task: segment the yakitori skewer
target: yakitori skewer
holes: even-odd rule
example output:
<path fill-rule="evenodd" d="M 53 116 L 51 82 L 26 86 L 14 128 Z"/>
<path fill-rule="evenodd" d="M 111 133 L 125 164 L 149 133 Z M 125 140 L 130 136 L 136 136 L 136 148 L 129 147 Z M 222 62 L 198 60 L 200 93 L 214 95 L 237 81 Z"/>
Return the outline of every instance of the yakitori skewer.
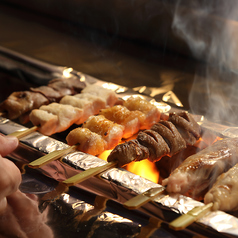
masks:
<path fill-rule="evenodd" d="M 60 78 L 54 79 L 49 82 L 47 86 L 42 86 L 35 88 L 31 88 L 27 91 L 20 91 L 14 92 L 10 95 L 4 101 L 0 103 L 0 113 L 5 114 L 5 116 L 11 120 L 19 118 L 19 120 L 25 122 L 25 123 L 29 121 L 28 115 L 32 110 L 38 108 L 43 105 L 46 105 L 52 102 L 58 102 L 63 96 L 68 95 L 74 95 L 81 92 L 86 86 L 86 83 L 79 77 L 70 78 Z"/>
<path fill-rule="evenodd" d="M 183 150 L 189 145 L 194 145 L 200 137 L 201 128 L 190 114 L 186 112 L 180 112 L 178 113 L 170 113 L 167 120 L 161 120 L 153 125 L 149 130 L 140 131 L 137 136 L 136 140 L 131 140 L 117 145 L 112 151 L 107 158 L 108 162 L 115 160 L 119 160 L 119 167 L 129 163 L 133 161 L 138 161 L 148 159 L 152 162 L 158 161 L 166 155 L 170 157 Z"/>
<path fill-rule="evenodd" d="M 209 204 L 203 206 L 199 206 L 195 207 L 187 213 L 182 215 L 176 219 L 172 221 L 169 225 L 169 227 L 176 231 L 185 229 L 187 227 L 198 220 L 199 219 L 206 215 L 211 209 L 213 205 L 213 203 L 209 203 Z"/>
<path fill-rule="evenodd" d="M 76 124 L 80 125 L 91 115 L 95 115 L 99 113 L 100 109 L 110 107 L 114 105 L 118 99 L 117 94 L 113 91 L 109 89 L 104 88 L 98 85 L 89 85 L 83 89 L 81 93 L 73 96 L 67 95 L 62 98 L 60 102 L 53 102 L 46 105 L 42 105 L 38 108 L 31 111 L 29 115 L 30 120 L 34 126 L 31 128 L 24 131 L 22 130 L 12 134 L 19 138 L 19 139 L 37 130 L 43 134 L 49 136 L 56 133 L 61 132 L 69 128 L 71 125 Z M 19 111 L 17 108 L 15 110 Z M 4 111 L 1 113 L 5 113 Z"/>

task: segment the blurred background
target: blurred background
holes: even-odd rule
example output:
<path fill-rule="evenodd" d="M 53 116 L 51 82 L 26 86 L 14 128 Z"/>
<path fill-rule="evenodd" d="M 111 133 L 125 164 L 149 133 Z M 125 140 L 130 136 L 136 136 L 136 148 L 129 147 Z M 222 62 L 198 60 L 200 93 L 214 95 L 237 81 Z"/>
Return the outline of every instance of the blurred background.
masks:
<path fill-rule="evenodd" d="M 16 0 L 2 0 L 0 4 L 0 45 L 23 54 L 55 65 L 66 66 L 100 79 L 133 88 L 145 86 L 161 88 L 156 96 L 156 100 L 163 100 L 166 93 L 173 92 L 179 101 L 175 107 L 179 105 L 194 113 L 206 115 L 211 120 L 228 124 L 235 125 L 237 108 L 236 75 L 237 68 L 236 61 L 237 50 L 236 43 L 237 27 L 236 14 L 237 4 L 235 0 L 220 1 L 152 0 L 115 0 L 105 1 L 93 0 L 89 1 L 81 0 L 37 0 L 33 2 L 29 0 L 22 1 Z"/>

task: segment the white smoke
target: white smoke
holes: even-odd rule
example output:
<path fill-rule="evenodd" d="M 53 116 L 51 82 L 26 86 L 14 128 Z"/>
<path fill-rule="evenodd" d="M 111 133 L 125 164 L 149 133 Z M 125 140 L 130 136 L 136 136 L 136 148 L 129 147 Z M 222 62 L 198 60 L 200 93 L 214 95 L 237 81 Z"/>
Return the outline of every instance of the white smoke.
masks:
<path fill-rule="evenodd" d="M 172 27 L 175 33 L 185 41 L 189 47 L 194 57 L 204 62 L 205 67 L 200 67 L 194 80 L 193 86 L 190 95 L 190 108 L 195 113 L 202 113 L 210 119 L 217 121 L 233 123 L 238 124 L 238 76 L 238 20 L 238 1 L 232 0 L 201 0 L 203 1 L 195 0 L 186 1 L 184 0 L 178 0 L 176 7 Z"/>

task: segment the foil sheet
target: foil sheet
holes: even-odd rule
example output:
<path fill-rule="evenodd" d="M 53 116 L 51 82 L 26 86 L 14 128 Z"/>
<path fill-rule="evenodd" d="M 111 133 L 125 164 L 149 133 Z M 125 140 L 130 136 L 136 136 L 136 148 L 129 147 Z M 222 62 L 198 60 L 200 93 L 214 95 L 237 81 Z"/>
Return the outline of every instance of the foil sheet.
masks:
<path fill-rule="evenodd" d="M 93 194 L 96 196 L 101 196 L 121 204 L 138 194 L 142 194 L 151 188 L 160 188 L 161 185 L 152 182 L 139 176 L 127 171 L 122 168 L 112 168 L 96 177 L 93 177 L 81 183 L 74 186 L 74 187 Z M 45 176 L 51 178 L 55 181 L 61 181 L 71 177 L 74 175 L 90 168 L 101 166 L 107 162 L 98 158 L 78 151 L 74 151 L 65 156 L 60 160 L 54 161 L 41 167 L 38 171 Z M 162 195 L 151 202 L 146 204 L 137 210 L 151 217 L 163 221 L 166 225 L 181 214 L 186 213 L 195 207 L 205 205 L 202 203 L 194 200 L 188 197 L 180 195 L 172 196 Z M 22 138 L 19 148 L 8 157 L 19 162 L 27 163 L 34 160 L 47 153 L 57 150 L 69 147 L 64 143 L 36 132 Z M 219 211 L 214 212 L 210 212 L 188 228 L 189 231 L 195 233 L 199 230 L 198 234 L 202 233 L 209 236 L 213 235 L 231 236 L 238 236 L 238 220 L 235 216 Z M 204 130 L 211 130 L 223 136 L 235 136 L 231 128 L 210 123 L 204 120 L 202 116 L 195 117 Z M 0 132 L 7 135 L 17 130 L 25 129 L 25 127 L 2 117 L 0 119 Z M 90 210 L 90 206 L 85 204 L 81 201 L 73 202 L 67 194 L 60 194 L 60 197 L 50 204 L 58 203 L 62 200 L 71 206 L 74 211 L 76 207 L 78 210 L 80 206 L 84 206 L 86 210 L 84 213 Z M 131 224 L 136 230 L 134 234 L 138 232 L 135 224 L 131 221 L 126 220 L 122 217 L 116 217 L 119 223 Z M 98 216 L 96 224 L 103 218 L 108 221 L 114 214 L 104 213 Z M 161 108 L 165 113 L 174 109 L 161 102 Z M 55 187 L 51 187 L 47 189 L 43 188 L 44 193 L 55 189 Z"/>

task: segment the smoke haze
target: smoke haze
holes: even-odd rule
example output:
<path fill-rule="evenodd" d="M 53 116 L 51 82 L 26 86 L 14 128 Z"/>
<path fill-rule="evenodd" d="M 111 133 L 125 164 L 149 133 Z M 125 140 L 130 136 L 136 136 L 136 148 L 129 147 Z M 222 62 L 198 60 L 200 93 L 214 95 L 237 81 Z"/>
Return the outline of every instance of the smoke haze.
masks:
<path fill-rule="evenodd" d="M 201 1 L 197 0 L 193 1 L 188 1 L 178 0 L 176 6 L 172 26 L 173 31 L 187 43 L 194 57 L 203 62 L 205 66 L 198 68 L 190 95 L 189 99 L 190 107 L 193 113 L 202 113 L 213 121 L 236 124 L 238 112 L 237 106 L 238 98 L 238 81 L 237 77 L 238 69 L 238 48 L 237 44 L 238 40 L 238 23 L 237 19 L 238 1 L 231 0 L 225 1 L 218 0 Z"/>

